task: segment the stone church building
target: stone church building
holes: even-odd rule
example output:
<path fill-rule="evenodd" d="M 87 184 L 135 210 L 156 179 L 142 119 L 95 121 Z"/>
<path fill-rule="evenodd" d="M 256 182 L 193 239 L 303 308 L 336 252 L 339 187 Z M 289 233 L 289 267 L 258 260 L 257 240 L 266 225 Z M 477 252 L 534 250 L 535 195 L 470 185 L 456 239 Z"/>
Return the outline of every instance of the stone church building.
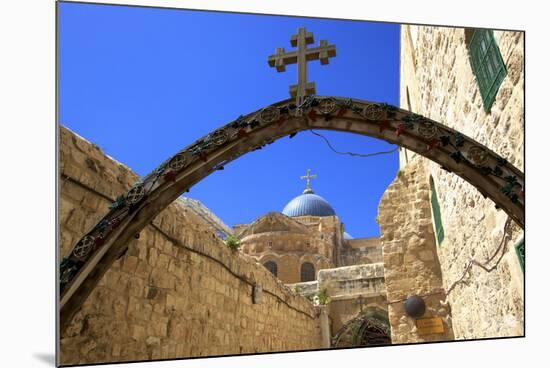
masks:
<path fill-rule="evenodd" d="M 174 201 L 129 242 L 127 251 L 120 255 L 60 334 L 61 364 L 81 364 L 268 352 L 516 336 L 524 336 L 524 231 L 471 184 L 422 156 L 401 148 L 399 152 L 400 169 L 380 200 L 378 211 L 380 238 L 355 239 L 346 232 L 341 219 L 329 203 L 311 187 L 309 171 L 305 190 L 280 211 L 264 214 L 251 223 L 229 227 L 199 202 L 185 197 Z M 447 124 L 491 149 L 524 171 L 524 36 L 523 32 L 401 25 L 400 107 Z M 133 171 L 104 154 L 100 148 L 61 126 L 59 137 L 59 257 L 65 257 L 80 238 L 99 221 L 119 195 L 126 192 L 139 178 Z M 222 240 L 230 236 L 239 240 L 240 250 L 230 250 Z"/>
<path fill-rule="evenodd" d="M 251 224 L 235 226 L 235 235 L 240 239 L 242 251 L 264 265 L 273 274 L 286 284 L 314 281 L 317 277 L 317 272 L 324 269 L 361 264 L 368 264 L 382 261 L 382 255 L 380 242 L 378 238 L 355 239 L 344 231 L 344 225 L 330 204 L 322 197 L 314 193 L 309 184 L 304 192 L 290 201 L 285 207 L 281 213 L 272 212 L 260 217 Z"/>
<path fill-rule="evenodd" d="M 272 212 L 260 217 L 250 224 L 235 225 L 235 236 L 240 240 L 242 252 L 256 260 L 266 268 L 276 277 L 296 292 L 312 299 L 320 293 L 325 293 L 331 300 L 329 311 L 330 328 L 335 331 L 340 329 L 364 309 L 374 308 L 382 324 L 388 323 L 387 317 L 382 258 L 382 250 L 380 239 L 375 237 L 355 239 L 344 231 L 344 225 L 331 205 L 322 197 L 314 193 L 309 181 L 311 177 L 308 170 L 306 187 L 302 194 L 292 199 L 284 208 L 281 213 Z"/>

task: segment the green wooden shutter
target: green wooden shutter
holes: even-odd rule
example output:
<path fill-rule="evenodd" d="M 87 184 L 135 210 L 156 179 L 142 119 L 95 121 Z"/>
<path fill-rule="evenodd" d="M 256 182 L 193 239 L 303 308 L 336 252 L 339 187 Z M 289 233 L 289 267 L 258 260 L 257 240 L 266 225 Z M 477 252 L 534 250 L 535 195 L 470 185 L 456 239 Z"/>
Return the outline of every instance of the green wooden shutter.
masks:
<path fill-rule="evenodd" d="M 441 245 L 444 239 L 444 231 L 441 218 L 441 214 L 434 183 L 433 178 L 430 178 L 431 194 L 431 202 L 433 217 L 438 245 Z"/>
<path fill-rule="evenodd" d="M 507 74 L 506 68 L 497 44 L 496 43 L 492 30 L 475 30 L 469 45 L 470 62 L 478 84 L 483 102 L 485 111 L 489 112 L 498 92 L 499 88 Z"/>
<path fill-rule="evenodd" d="M 525 245 L 524 238 L 522 238 L 515 246 L 516 254 L 517 254 L 522 271 L 524 272 L 525 266 Z"/>

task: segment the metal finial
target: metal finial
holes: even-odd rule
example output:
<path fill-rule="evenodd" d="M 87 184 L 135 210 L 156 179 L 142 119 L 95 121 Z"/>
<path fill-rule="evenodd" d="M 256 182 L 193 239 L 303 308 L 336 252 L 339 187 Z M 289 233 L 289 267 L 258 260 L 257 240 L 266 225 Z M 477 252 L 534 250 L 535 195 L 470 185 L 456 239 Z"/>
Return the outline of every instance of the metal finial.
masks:
<path fill-rule="evenodd" d="M 311 189 L 310 180 L 316 178 L 317 178 L 317 174 L 315 174 L 311 175 L 311 169 L 307 169 L 307 172 L 305 176 L 301 176 L 300 179 L 306 179 L 306 187 L 303 193 L 305 194 L 312 193 L 313 193 L 313 190 Z"/>

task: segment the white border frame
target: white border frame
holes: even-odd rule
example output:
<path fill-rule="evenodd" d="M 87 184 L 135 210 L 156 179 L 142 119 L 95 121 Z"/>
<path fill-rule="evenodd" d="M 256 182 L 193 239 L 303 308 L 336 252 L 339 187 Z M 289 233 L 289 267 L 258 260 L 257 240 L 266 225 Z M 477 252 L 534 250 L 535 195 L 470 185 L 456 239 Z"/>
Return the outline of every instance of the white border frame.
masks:
<path fill-rule="evenodd" d="M 267 1 L 228 0 L 224 2 L 212 0 L 133 1 L 127 0 L 125 4 L 250 12 L 413 23 L 440 24 L 526 30 L 526 113 L 527 233 L 527 299 L 526 338 L 359 349 L 305 353 L 294 353 L 113 365 L 104 367 L 216 367 L 222 364 L 226 367 L 264 367 L 299 366 L 331 367 L 346 364 L 434 367 L 476 367 L 481 366 L 517 367 L 543 356 L 547 333 L 544 328 L 547 320 L 544 311 L 549 304 L 545 270 L 549 254 L 546 236 L 543 231 L 547 186 L 545 168 L 549 166 L 542 151 L 549 135 L 546 101 L 548 49 L 546 12 L 541 2 L 529 6 L 526 2 L 457 0 L 453 2 L 390 0 L 371 2 L 341 0 L 337 2 L 276 0 Z M 0 150 L 3 178 L 0 182 L 1 207 L 0 211 L 3 289 L 0 315 L 2 320 L 3 353 L 0 358 L 4 367 L 24 367 L 53 366 L 54 342 L 55 186 L 55 2 L 40 0 L 13 0 L 1 4 L 0 32 L 3 52 L 0 61 Z M 119 1 L 102 1 L 115 4 Z"/>

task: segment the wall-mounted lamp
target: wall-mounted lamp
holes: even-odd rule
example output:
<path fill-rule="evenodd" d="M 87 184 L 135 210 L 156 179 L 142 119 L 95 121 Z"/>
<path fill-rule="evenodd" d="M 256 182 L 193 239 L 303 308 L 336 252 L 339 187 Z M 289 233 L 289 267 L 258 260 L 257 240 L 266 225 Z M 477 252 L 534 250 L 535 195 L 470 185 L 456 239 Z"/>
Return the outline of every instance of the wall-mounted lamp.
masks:
<path fill-rule="evenodd" d="M 426 306 L 424 301 L 421 297 L 417 296 L 410 296 L 406 299 L 405 304 L 405 311 L 407 315 L 413 318 L 418 318 L 423 316 L 425 312 Z"/>

